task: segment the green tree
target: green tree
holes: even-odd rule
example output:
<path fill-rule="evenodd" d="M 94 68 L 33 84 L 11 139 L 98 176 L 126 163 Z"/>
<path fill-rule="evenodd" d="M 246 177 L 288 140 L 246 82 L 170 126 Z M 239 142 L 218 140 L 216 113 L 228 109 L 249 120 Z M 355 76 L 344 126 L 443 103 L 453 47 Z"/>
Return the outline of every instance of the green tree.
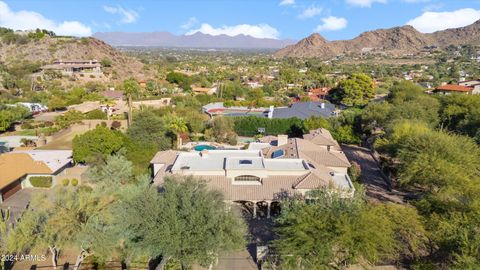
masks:
<path fill-rule="evenodd" d="M 167 123 L 160 117 L 150 110 L 143 110 L 135 113 L 135 119 L 132 124 L 127 131 L 127 136 L 133 141 L 143 144 L 150 145 L 154 143 L 156 150 L 165 150 L 171 147 L 171 143 L 169 139 L 166 135 L 167 131 Z"/>
<path fill-rule="evenodd" d="M 85 115 L 82 113 L 78 111 L 74 110 L 69 110 L 62 115 L 56 116 L 55 119 L 55 123 L 62 128 L 64 128 L 68 127 L 73 124 L 79 123 L 83 120 L 85 119 Z"/>
<path fill-rule="evenodd" d="M 118 214 L 114 215 L 125 236 L 125 247 L 131 247 L 129 253 L 146 255 L 151 258 L 162 257 L 164 261 L 175 260 L 179 261 L 184 269 L 196 263 L 205 266 L 213 264 L 220 252 L 226 252 L 244 247 L 245 224 L 239 214 L 228 209 L 220 193 L 208 190 L 204 182 L 199 182 L 189 177 L 187 178 L 166 178 L 162 192 L 159 193 L 155 187 L 147 187 L 139 188 L 136 193 L 131 194 L 128 199 L 121 203 L 117 208 Z"/>
<path fill-rule="evenodd" d="M 282 214 L 275 220 L 278 239 L 274 241 L 274 246 L 280 256 L 280 264 L 283 269 L 340 269 L 363 260 L 374 264 L 386 260 L 398 260 L 402 254 L 412 255 L 411 251 L 417 252 L 425 246 L 426 239 L 423 226 L 418 215 L 414 209 L 395 205 L 371 205 L 364 202 L 361 190 L 357 190 L 356 195 L 353 199 L 342 198 L 337 194 L 325 189 L 312 192 L 310 202 L 293 199 L 285 201 L 282 205 Z"/>
<path fill-rule="evenodd" d="M 113 155 L 107 157 L 105 165 L 98 165 L 93 167 L 89 169 L 88 174 L 88 178 L 91 182 L 96 184 L 101 187 L 117 187 L 132 182 L 133 176 L 132 167 L 132 163 L 123 156 L 121 155 Z"/>
<path fill-rule="evenodd" d="M 4 131 L 8 129 L 15 122 L 22 120 L 27 117 L 31 116 L 31 114 L 28 109 L 22 106 L 8 107 L 2 108 L 0 105 L 0 131 Z"/>
<path fill-rule="evenodd" d="M 132 121 L 133 114 L 132 116 L 133 105 L 132 100 L 133 96 L 138 94 L 140 90 L 140 87 L 138 83 L 134 78 L 130 78 L 130 79 L 125 80 L 122 85 L 122 88 L 127 98 L 128 106 L 129 110 L 128 115 L 128 126 L 130 126 L 131 125 L 133 120 Z"/>
<path fill-rule="evenodd" d="M 166 123 L 169 130 L 173 132 L 176 136 L 176 140 L 177 148 L 178 149 L 181 147 L 182 143 L 181 136 L 180 138 L 181 133 L 187 132 L 188 128 L 186 122 L 183 118 L 175 116 L 176 115 L 171 115 L 167 117 L 166 118 Z"/>
<path fill-rule="evenodd" d="M 332 94 L 332 95 L 336 101 L 349 106 L 359 106 L 366 105 L 374 96 L 374 85 L 372 79 L 368 75 L 361 73 L 353 73 L 349 78 L 341 81 L 338 86 Z"/>
<path fill-rule="evenodd" d="M 320 128 L 324 128 L 329 130 L 332 128 L 330 122 L 326 119 L 322 117 L 314 116 L 304 120 L 304 125 L 307 130 L 314 130 Z"/>
<path fill-rule="evenodd" d="M 112 60 L 108 58 L 103 58 L 101 61 L 102 68 L 103 67 L 111 67 L 112 65 Z"/>
<path fill-rule="evenodd" d="M 89 163 L 102 162 L 106 160 L 108 156 L 117 152 L 125 145 L 125 136 L 121 132 L 112 130 L 100 125 L 93 129 L 81 135 L 77 135 L 73 140 L 73 158 L 76 162 L 85 163 Z"/>

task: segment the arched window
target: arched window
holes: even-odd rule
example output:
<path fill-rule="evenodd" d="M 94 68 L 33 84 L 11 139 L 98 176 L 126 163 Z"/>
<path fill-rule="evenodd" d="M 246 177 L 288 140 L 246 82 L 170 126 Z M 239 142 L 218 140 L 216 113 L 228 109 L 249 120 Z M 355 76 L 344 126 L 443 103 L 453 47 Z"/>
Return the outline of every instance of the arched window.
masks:
<path fill-rule="evenodd" d="M 241 175 L 234 178 L 235 181 L 259 181 L 259 182 L 261 181 L 260 177 L 255 176 L 251 175 Z"/>

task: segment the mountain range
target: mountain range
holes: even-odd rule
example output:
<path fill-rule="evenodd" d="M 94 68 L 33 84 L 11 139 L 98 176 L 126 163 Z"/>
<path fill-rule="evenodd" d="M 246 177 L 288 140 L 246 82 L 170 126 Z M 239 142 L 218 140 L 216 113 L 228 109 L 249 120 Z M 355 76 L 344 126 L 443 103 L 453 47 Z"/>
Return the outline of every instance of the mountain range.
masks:
<path fill-rule="evenodd" d="M 275 57 L 294 57 L 307 58 L 316 57 L 326 59 L 334 57 L 342 54 L 372 52 L 380 52 L 395 56 L 418 53 L 426 47 L 434 46 L 439 48 L 443 48 L 452 45 L 480 45 L 480 20 L 472 24 L 464 27 L 449 29 L 426 34 L 418 31 L 413 27 L 409 25 L 387 29 L 381 29 L 364 32 L 354 39 L 348 40 L 328 41 L 319 34 L 315 33 L 293 45 L 288 46 L 274 53 Z"/>
<path fill-rule="evenodd" d="M 131 46 L 166 47 L 189 48 L 225 48 L 232 49 L 236 48 L 241 49 L 279 49 L 295 43 L 295 40 L 286 39 L 282 40 L 278 39 L 262 38 L 256 38 L 251 36 L 243 35 L 230 36 L 226 35 L 217 35 L 215 36 L 198 32 L 191 35 L 175 35 L 168 32 L 97 32 L 92 36 L 114 46 Z"/>

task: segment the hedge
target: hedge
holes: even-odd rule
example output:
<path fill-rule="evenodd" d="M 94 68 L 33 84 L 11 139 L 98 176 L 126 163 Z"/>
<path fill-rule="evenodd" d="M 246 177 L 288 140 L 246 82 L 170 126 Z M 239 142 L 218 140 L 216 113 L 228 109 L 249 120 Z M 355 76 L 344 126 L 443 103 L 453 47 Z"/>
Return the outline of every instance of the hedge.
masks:
<path fill-rule="evenodd" d="M 34 177 L 30 177 L 29 180 L 31 184 L 33 187 L 37 187 L 48 188 L 52 186 L 52 177 L 50 176 L 32 176 Z"/>
<path fill-rule="evenodd" d="M 305 132 L 305 129 L 302 120 L 298 118 L 278 119 L 271 119 L 263 117 L 250 116 L 248 117 L 235 117 L 234 121 L 235 125 L 235 131 L 238 135 L 243 136 L 253 136 L 259 134 L 258 128 L 265 128 L 265 135 L 270 135 L 287 134 L 293 137 L 300 136 Z"/>

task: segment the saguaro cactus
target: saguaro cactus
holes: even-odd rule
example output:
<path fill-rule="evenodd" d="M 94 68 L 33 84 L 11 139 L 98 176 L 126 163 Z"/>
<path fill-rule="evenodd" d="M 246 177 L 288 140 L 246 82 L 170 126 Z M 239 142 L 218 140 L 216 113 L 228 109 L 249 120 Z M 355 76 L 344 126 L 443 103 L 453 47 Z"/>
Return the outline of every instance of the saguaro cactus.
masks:
<path fill-rule="evenodd" d="M 0 234 L 3 235 L 7 232 L 8 226 L 10 222 L 10 210 L 9 208 L 5 210 L 4 209 L 0 209 Z"/>

